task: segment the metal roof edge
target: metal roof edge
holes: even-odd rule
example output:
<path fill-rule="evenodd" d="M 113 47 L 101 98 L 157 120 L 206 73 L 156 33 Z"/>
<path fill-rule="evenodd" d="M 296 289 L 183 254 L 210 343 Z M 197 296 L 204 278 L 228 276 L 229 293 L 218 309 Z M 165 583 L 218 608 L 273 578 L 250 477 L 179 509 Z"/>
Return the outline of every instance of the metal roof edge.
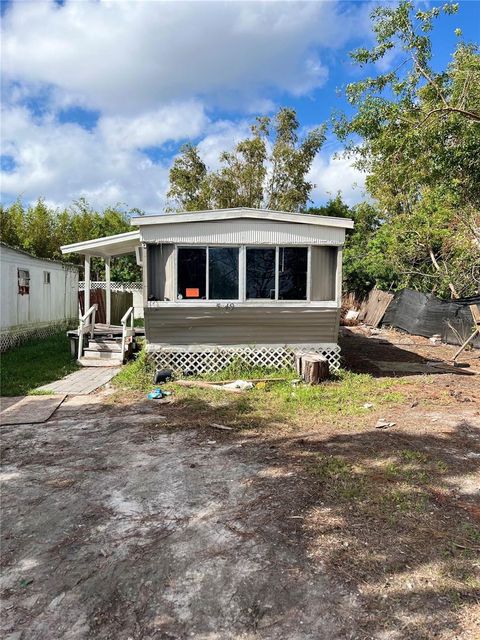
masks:
<path fill-rule="evenodd" d="M 156 214 L 131 217 L 131 224 L 137 226 L 189 222 L 220 221 L 241 218 L 246 218 L 272 220 L 282 222 L 290 222 L 304 224 L 312 224 L 318 226 L 324 226 L 344 228 L 352 229 L 354 225 L 352 218 L 342 218 L 338 217 L 270 210 L 264 209 L 241 208 L 209 210 L 191 212 L 181 212 L 170 214 Z"/>
<path fill-rule="evenodd" d="M 22 249 L 14 247 L 3 241 L 0 241 L 0 246 L 1 246 L 28 257 L 42 262 L 46 262 L 59 265 L 68 268 L 72 269 L 79 270 L 79 266 L 71 263 L 65 262 L 58 260 L 36 256 Z"/>

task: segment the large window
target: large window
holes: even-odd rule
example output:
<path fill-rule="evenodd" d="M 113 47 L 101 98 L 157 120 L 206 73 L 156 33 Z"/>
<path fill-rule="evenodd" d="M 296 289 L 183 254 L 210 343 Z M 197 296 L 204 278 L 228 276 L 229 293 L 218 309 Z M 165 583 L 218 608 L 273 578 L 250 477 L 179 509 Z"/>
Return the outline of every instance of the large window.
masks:
<path fill-rule="evenodd" d="M 186 299 L 235 300 L 239 299 L 239 249 L 234 247 L 179 247 L 177 258 L 177 299 L 181 300 Z"/>
<path fill-rule="evenodd" d="M 227 300 L 274 300 L 302 301 L 307 300 L 308 249 L 304 247 L 245 247 L 241 249 L 237 247 L 177 247 L 177 301 L 198 300 L 216 301 Z"/>
<path fill-rule="evenodd" d="M 276 252 L 276 248 L 246 248 L 246 299 L 275 299 L 275 274 Z"/>

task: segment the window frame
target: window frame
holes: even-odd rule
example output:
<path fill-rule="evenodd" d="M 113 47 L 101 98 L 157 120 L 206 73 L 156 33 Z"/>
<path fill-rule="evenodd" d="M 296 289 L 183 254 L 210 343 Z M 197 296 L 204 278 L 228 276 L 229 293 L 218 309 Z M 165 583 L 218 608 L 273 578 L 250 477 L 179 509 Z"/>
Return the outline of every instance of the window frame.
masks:
<path fill-rule="evenodd" d="M 274 245 L 262 244 L 205 244 L 179 243 L 175 245 L 174 258 L 174 287 L 175 295 L 174 304 L 218 305 L 232 303 L 254 306 L 264 306 L 270 304 L 280 304 L 285 306 L 311 303 L 311 259 L 312 245 L 302 244 L 295 245 L 287 244 Z M 209 248 L 238 248 L 238 298 L 230 299 L 218 299 L 209 297 Z M 178 299 L 178 252 L 179 248 L 204 248 L 206 252 L 206 295 L 205 299 L 197 298 L 188 298 Z M 298 300 L 279 300 L 279 285 L 280 275 L 279 270 L 280 248 L 302 248 L 307 249 L 306 298 Z M 275 249 L 275 298 L 246 298 L 247 270 L 247 252 L 248 248 L 257 249 Z"/>
<path fill-rule="evenodd" d="M 46 285 L 50 285 L 51 283 L 51 272 L 46 270 L 44 270 L 43 273 L 43 284 Z"/>
<path fill-rule="evenodd" d="M 30 273 L 30 269 L 26 269 L 21 267 L 17 267 L 17 295 L 30 295 L 30 282 L 31 278 Z M 22 285 L 20 283 L 20 279 L 25 280 L 26 284 Z M 22 273 L 27 275 L 21 276 L 20 274 Z"/>
<path fill-rule="evenodd" d="M 242 301 L 242 293 L 241 272 L 242 266 L 241 245 L 224 245 L 226 244 L 217 245 L 195 244 L 187 243 L 185 244 L 176 244 L 174 256 L 174 280 L 175 302 L 180 304 L 185 303 L 189 304 L 196 303 L 196 304 L 213 303 L 219 304 L 232 302 L 237 303 Z M 226 299 L 210 298 L 209 295 L 210 284 L 209 263 L 210 255 L 209 248 L 223 248 L 238 249 L 238 298 L 224 298 Z M 205 267 L 206 271 L 205 278 L 205 298 L 186 298 L 178 299 L 178 277 L 179 249 L 184 249 L 189 248 L 206 249 L 206 260 Z"/>
<path fill-rule="evenodd" d="M 244 262 L 243 283 L 244 281 L 244 297 L 242 302 L 246 304 L 252 304 L 279 303 L 283 305 L 306 303 L 311 303 L 311 245 L 289 245 L 285 244 L 275 245 L 250 245 L 243 245 L 245 255 Z M 275 248 L 275 298 L 256 298 L 246 299 L 246 293 L 247 263 L 246 256 L 246 250 L 250 248 L 255 249 L 262 249 Z M 302 248 L 307 249 L 306 295 L 306 299 L 289 300 L 279 299 L 280 263 L 280 248 Z"/>

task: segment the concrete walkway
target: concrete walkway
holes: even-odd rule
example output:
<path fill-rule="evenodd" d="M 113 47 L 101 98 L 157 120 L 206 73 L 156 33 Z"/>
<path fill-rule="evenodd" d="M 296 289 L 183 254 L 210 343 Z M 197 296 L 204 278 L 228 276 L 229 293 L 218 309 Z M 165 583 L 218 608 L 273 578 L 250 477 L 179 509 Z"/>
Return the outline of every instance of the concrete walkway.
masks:
<path fill-rule="evenodd" d="M 39 387 L 38 390 L 51 392 L 57 394 L 80 395 L 87 395 L 94 391 L 108 382 L 120 371 L 121 367 L 83 367 L 82 369 L 70 374 L 59 380 Z"/>

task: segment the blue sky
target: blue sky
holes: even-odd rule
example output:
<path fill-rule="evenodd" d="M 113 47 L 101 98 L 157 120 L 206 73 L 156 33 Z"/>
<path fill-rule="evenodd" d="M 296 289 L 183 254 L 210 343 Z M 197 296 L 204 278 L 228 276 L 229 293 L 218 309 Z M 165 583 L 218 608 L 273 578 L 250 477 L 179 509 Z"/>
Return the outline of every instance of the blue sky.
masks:
<path fill-rule="evenodd" d="M 368 16 L 374 2 L 176 2 L 109 0 L 67 0 L 63 2 L 17 0 L 2 3 L 2 202 L 8 203 L 20 196 L 27 202 L 40 198 L 61 207 L 84 195 L 96 208 L 118 203 L 152 212 L 164 210 L 169 168 L 182 143 L 195 142 L 209 167 L 217 166 L 219 151 L 231 147 L 248 132 L 248 125 L 256 115 L 271 115 L 280 106 L 294 106 L 303 127 L 308 128 L 328 120 L 333 110 L 347 108 L 337 89 L 363 76 L 351 63 L 347 52 L 358 46 L 368 46 L 373 40 Z M 331 134 L 314 163 L 310 177 L 316 185 L 312 198 L 318 203 L 341 191 L 346 201 L 353 204 L 363 199 L 363 176 L 338 154 L 342 148 Z M 434 67 L 445 67 L 456 44 L 455 28 L 461 27 L 465 41 L 480 41 L 480 2 L 462 1 L 457 15 L 438 19 L 433 33 Z"/>

